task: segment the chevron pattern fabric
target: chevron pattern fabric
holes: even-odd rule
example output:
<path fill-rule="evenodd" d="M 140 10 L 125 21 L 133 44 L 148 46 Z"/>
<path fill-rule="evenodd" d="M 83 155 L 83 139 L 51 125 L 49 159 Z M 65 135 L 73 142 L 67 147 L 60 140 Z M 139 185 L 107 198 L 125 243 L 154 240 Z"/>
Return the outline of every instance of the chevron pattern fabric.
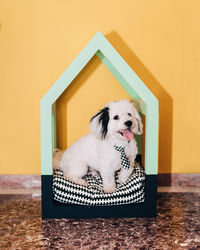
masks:
<path fill-rule="evenodd" d="M 99 176 L 95 176 L 87 175 L 83 178 L 88 181 L 88 186 L 84 186 L 76 184 L 64 178 L 62 170 L 55 170 L 53 178 L 53 185 L 54 199 L 62 203 L 71 204 L 91 206 L 108 206 L 138 203 L 144 202 L 145 198 L 145 174 L 143 168 L 137 163 L 135 163 L 135 167 L 132 174 L 127 181 L 122 184 L 118 183 L 118 172 L 116 175 L 116 188 L 115 192 L 111 193 L 104 193 L 103 188 L 102 178 Z"/>

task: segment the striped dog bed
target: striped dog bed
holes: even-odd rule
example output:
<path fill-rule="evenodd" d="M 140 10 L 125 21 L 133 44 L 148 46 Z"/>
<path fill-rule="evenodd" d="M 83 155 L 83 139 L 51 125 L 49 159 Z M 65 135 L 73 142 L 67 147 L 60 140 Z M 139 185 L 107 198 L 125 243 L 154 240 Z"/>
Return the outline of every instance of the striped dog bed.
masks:
<path fill-rule="evenodd" d="M 132 174 L 127 181 L 122 184 L 118 183 L 118 173 L 116 173 L 116 188 L 115 192 L 111 193 L 104 193 L 103 189 L 102 180 L 101 176 L 93 176 L 89 174 L 83 177 L 88 182 L 87 186 L 78 185 L 64 178 L 63 172 L 60 170 L 54 170 L 53 181 L 53 186 L 54 200 L 62 203 L 71 204 L 91 206 L 108 206 L 119 205 L 144 202 L 145 198 L 145 176 L 144 169 L 137 163 L 135 163 L 135 167 Z"/>

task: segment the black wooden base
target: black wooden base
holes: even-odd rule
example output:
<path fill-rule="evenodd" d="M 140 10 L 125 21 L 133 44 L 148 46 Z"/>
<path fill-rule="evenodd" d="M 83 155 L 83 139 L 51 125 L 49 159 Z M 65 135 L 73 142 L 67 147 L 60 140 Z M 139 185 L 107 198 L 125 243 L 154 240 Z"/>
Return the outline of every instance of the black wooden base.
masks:
<path fill-rule="evenodd" d="M 157 186 L 157 175 L 146 175 L 145 194 L 145 202 L 138 204 L 121 205 L 113 206 L 92 206 L 72 205 L 64 204 L 54 201 L 53 196 L 53 192 L 52 188 L 53 182 L 53 175 L 42 175 L 42 219 L 49 218 L 112 218 L 135 217 L 156 217 L 156 208 Z"/>

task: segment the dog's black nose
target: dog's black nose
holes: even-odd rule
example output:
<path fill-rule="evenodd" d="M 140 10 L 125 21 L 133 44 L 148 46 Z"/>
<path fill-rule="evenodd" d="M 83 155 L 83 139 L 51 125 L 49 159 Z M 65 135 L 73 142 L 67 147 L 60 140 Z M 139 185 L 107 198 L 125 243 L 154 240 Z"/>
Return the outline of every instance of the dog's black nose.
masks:
<path fill-rule="evenodd" d="M 129 126 L 129 129 L 132 125 L 132 121 L 129 120 L 124 123 L 128 128 Z"/>

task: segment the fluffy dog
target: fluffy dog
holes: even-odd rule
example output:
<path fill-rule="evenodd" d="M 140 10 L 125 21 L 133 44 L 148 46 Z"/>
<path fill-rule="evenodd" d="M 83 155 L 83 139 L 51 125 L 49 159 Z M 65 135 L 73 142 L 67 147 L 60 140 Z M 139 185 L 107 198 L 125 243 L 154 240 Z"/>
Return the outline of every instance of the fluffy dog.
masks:
<path fill-rule="evenodd" d="M 103 182 L 103 186 L 104 192 L 110 193 L 115 191 L 115 172 L 120 169 L 119 178 L 120 183 L 125 182 L 129 177 L 133 171 L 135 159 L 138 153 L 137 144 L 133 134 L 142 134 L 142 129 L 143 127 L 140 116 L 134 106 L 127 100 L 119 100 L 121 101 L 107 103 L 107 105 L 91 118 L 90 125 L 90 129 L 91 133 L 81 138 L 69 147 L 64 153 L 60 162 L 60 167 L 63 171 L 66 178 L 76 183 L 83 185 L 87 185 L 86 181 L 81 178 L 88 173 L 88 168 L 97 171 L 101 175 Z M 122 160 L 120 152 L 116 150 L 115 146 L 119 147 L 123 147 L 126 158 L 129 162 L 129 168 L 127 169 L 122 168 Z"/>

